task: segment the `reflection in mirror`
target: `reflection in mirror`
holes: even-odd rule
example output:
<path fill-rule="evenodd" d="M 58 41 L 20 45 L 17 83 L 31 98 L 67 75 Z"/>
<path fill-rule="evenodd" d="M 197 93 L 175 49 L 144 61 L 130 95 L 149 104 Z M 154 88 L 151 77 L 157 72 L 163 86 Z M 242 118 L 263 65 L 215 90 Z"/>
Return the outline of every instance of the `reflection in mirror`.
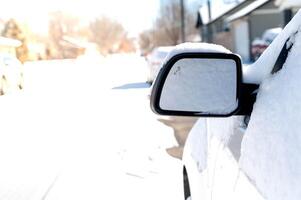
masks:
<path fill-rule="evenodd" d="M 229 114 L 235 110 L 238 106 L 237 97 L 237 69 L 236 62 L 231 59 L 219 59 L 185 58 L 177 61 L 172 67 L 167 77 L 162 90 L 159 106 L 162 110 L 194 112 L 205 114 L 209 114 L 224 115 Z"/>

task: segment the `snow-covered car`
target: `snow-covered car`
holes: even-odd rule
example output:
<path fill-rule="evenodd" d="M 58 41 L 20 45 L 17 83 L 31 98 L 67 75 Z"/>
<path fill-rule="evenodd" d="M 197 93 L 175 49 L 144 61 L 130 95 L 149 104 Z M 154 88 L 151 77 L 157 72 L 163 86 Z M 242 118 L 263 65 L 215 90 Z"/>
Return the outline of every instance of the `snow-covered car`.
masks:
<path fill-rule="evenodd" d="M 152 51 L 146 58 L 148 67 L 147 82 L 151 84 L 155 79 L 160 69 L 165 58 L 168 54 L 173 48 L 173 46 L 163 46 L 153 49 Z"/>
<path fill-rule="evenodd" d="M 4 54 L 0 54 L 0 70 L 1 68 L 0 93 L 3 94 L 8 93 L 15 90 L 24 88 L 23 87 L 23 66 L 21 62 L 15 57 L 12 55 L 2 53 Z"/>
<path fill-rule="evenodd" d="M 267 29 L 263 34 L 261 38 L 256 38 L 252 43 L 251 48 L 251 52 L 253 60 L 257 60 L 260 56 L 267 48 L 277 36 L 282 30 L 282 28 L 278 27 L 276 28 Z"/>
<path fill-rule="evenodd" d="M 185 145 L 183 160 L 184 169 L 183 174 L 185 199 L 199 200 L 216 199 L 265 199 L 280 200 L 287 199 L 294 200 L 301 199 L 301 128 L 301 94 L 300 90 L 301 82 L 301 12 L 300 10 L 290 22 L 255 63 L 248 67 L 242 69 L 240 57 L 220 46 L 209 44 L 183 44 L 176 47 L 169 55 L 154 84 L 151 99 L 152 110 L 157 114 L 183 116 L 197 116 L 201 117 L 194 126 L 189 135 Z"/>

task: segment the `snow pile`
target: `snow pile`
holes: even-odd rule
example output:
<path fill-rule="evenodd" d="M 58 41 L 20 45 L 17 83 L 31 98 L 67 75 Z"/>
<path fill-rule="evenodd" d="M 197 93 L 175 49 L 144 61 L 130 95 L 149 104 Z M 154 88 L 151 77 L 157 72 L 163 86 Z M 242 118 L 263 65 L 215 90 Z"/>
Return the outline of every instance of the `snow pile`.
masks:
<path fill-rule="evenodd" d="M 259 77 L 262 79 L 266 77 L 271 70 L 275 60 L 284 43 L 289 36 L 299 30 L 295 37 L 294 44 L 282 70 L 263 81 L 261 85 L 246 134 L 243 140 L 240 164 L 242 170 L 251 180 L 254 183 L 261 194 L 267 199 L 279 200 L 288 199 L 292 200 L 301 198 L 301 134 L 300 130 L 301 120 L 301 94 L 300 90 L 301 84 L 301 59 L 300 55 L 301 49 L 301 11 L 297 15 L 288 26 L 284 30 L 269 49 L 253 67 L 261 68 L 264 73 Z"/>
<path fill-rule="evenodd" d="M 258 84 L 260 83 L 269 76 L 280 53 L 287 40 L 288 39 L 296 33 L 301 25 L 301 11 L 299 11 L 296 15 L 291 21 L 284 29 L 275 39 L 271 45 L 264 51 L 262 55 L 254 64 L 249 66 L 250 67 L 244 68 L 244 75 L 243 73 L 245 83 L 254 83 Z"/>

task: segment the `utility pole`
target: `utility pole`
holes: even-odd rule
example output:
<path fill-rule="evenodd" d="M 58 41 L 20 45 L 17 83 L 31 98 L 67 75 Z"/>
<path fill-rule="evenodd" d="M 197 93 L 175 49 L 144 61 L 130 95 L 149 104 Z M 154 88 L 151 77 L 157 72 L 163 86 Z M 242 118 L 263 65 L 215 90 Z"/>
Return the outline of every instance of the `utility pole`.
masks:
<path fill-rule="evenodd" d="M 181 14 L 181 39 L 183 43 L 186 41 L 185 34 L 185 13 L 184 0 L 180 0 Z"/>
<path fill-rule="evenodd" d="M 209 23 L 205 26 L 207 26 L 207 41 L 208 43 L 212 43 L 213 41 L 213 33 L 211 23 L 212 18 L 211 7 L 211 0 L 207 0 L 208 14 Z"/>
<path fill-rule="evenodd" d="M 293 14 L 292 9 L 288 9 L 290 8 L 286 9 L 282 12 L 284 12 L 284 26 L 282 27 L 285 27 L 290 21 L 293 17 Z"/>
<path fill-rule="evenodd" d="M 210 22 L 212 18 L 211 7 L 211 0 L 207 0 L 208 11 L 208 15 L 209 21 Z"/>

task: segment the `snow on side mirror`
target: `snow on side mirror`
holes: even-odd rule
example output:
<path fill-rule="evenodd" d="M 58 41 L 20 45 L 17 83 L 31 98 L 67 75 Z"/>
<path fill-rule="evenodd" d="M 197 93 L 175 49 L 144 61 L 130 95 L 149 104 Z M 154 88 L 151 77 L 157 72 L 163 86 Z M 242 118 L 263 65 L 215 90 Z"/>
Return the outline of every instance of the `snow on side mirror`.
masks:
<path fill-rule="evenodd" d="M 151 107 L 154 112 L 158 114 L 165 115 L 190 116 L 219 117 L 225 117 L 233 115 L 239 110 L 240 101 L 240 89 L 242 80 L 241 69 L 241 61 L 238 55 L 226 53 L 181 53 L 170 58 L 162 68 L 154 84 L 151 96 Z"/>

